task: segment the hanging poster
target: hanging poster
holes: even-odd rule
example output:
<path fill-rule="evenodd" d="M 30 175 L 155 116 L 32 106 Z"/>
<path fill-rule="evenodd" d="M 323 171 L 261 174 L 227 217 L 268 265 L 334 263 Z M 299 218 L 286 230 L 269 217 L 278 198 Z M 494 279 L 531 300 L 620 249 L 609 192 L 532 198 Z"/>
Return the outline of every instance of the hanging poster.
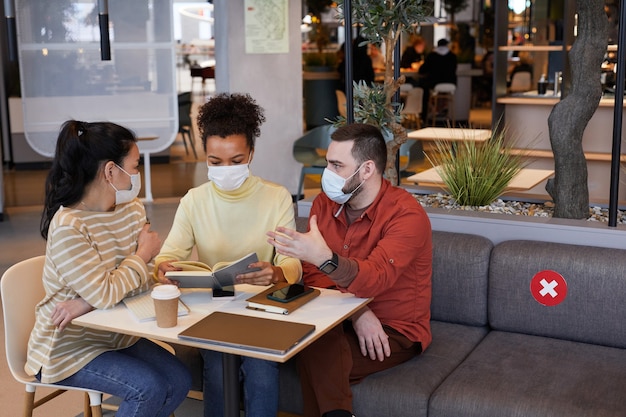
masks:
<path fill-rule="evenodd" d="M 264 54 L 289 53 L 288 14 L 288 0 L 245 0 L 245 17 L 244 21 L 245 29 L 245 52 L 249 54 Z"/>

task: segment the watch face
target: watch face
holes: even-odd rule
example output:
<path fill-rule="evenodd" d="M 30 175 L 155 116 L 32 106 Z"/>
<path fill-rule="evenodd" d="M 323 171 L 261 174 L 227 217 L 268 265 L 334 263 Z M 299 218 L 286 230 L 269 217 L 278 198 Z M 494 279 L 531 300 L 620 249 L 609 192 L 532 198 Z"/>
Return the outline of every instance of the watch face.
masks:
<path fill-rule="evenodd" d="M 325 262 L 320 268 L 321 271 L 327 274 L 332 273 L 337 267 L 337 265 L 330 260 L 329 260 Z"/>

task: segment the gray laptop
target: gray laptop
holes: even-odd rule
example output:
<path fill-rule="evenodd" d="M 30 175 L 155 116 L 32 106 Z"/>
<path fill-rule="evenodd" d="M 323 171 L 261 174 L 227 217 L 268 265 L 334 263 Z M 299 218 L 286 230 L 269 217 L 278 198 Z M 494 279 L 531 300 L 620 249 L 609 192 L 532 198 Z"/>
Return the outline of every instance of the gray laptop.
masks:
<path fill-rule="evenodd" d="M 262 352 L 276 354 L 284 354 L 299 343 L 315 330 L 315 325 L 290 322 L 228 313 L 220 312 L 214 312 L 180 333 L 178 338 L 205 342 L 218 345 L 249 349 Z"/>

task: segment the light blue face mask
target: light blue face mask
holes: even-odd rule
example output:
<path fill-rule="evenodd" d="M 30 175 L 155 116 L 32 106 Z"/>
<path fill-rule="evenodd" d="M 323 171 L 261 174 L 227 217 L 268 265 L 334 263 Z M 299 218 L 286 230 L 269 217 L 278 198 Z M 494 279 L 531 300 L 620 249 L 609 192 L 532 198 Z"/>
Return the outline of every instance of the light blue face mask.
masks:
<path fill-rule="evenodd" d="M 118 190 L 110 181 L 109 183 L 114 189 L 116 191 L 115 198 L 115 204 L 117 205 L 127 203 L 133 200 L 138 196 L 141 189 L 141 178 L 140 173 L 134 174 L 130 174 L 123 169 L 123 168 L 116 164 L 119 169 L 130 177 L 131 181 L 131 188 L 128 190 Z"/>
<path fill-rule="evenodd" d="M 344 189 L 346 182 L 358 173 L 363 165 L 362 163 L 357 170 L 351 175 L 345 179 L 333 171 L 327 168 L 324 169 L 321 182 L 324 193 L 333 201 L 339 204 L 344 204 L 351 199 L 354 193 L 363 185 L 364 181 L 363 181 L 353 190 L 346 194 L 343 189 Z"/>

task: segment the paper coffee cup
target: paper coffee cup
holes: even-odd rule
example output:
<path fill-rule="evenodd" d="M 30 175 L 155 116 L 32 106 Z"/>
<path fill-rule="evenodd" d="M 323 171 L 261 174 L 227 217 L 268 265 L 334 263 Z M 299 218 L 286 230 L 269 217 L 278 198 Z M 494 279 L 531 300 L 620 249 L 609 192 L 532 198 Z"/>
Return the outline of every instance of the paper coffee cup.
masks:
<path fill-rule="evenodd" d="M 180 295 L 180 291 L 176 285 L 159 285 L 154 287 L 151 293 L 154 303 L 156 315 L 157 326 L 162 328 L 173 327 L 177 325 L 178 309 L 178 302 Z"/>

